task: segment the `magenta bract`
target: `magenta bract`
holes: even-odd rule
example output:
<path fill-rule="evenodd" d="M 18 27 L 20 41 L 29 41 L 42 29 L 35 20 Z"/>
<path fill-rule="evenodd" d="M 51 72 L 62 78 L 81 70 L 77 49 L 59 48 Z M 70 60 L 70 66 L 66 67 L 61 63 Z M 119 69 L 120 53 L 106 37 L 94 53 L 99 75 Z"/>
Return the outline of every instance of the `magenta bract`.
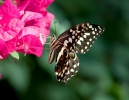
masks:
<path fill-rule="evenodd" d="M 4 1 L 2 5 L 0 7 L 0 47 L 0 59 L 4 59 L 11 53 L 15 51 L 20 52 L 26 54 L 34 54 L 39 57 L 42 55 L 43 47 L 46 41 L 46 37 L 49 35 L 50 31 L 50 27 L 51 23 L 54 18 L 54 15 L 48 12 L 46 9 L 53 1 L 54 0 L 14 0 L 14 2 L 10 1 L 12 0 L 2 0 Z M 14 3 L 16 4 L 14 6 L 13 2 Z"/>

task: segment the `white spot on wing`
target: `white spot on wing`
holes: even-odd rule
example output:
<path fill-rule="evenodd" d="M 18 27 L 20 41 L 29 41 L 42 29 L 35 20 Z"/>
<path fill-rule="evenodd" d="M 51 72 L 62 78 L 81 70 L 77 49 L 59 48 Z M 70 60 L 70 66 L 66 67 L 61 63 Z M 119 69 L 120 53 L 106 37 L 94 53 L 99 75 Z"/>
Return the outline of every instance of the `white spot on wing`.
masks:
<path fill-rule="evenodd" d="M 95 30 L 96 31 L 97 31 L 96 27 Z"/>
<path fill-rule="evenodd" d="M 63 77 L 63 74 L 61 74 L 61 77 Z"/>
<path fill-rule="evenodd" d="M 60 74 L 62 73 L 58 73 L 58 76 L 62 75 Z"/>
<path fill-rule="evenodd" d="M 78 66 L 75 65 L 72 67 L 76 68 Z"/>
<path fill-rule="evenodd" d="M 67 46 L 68 41 L 66 39 L 64 42 L 65 47 L 66 46 Z"/>
<path fill-rule="evenodd" d="M 87 23 L 87 26 L 89 26 L 89 23 Z"/>
<path fill-rule="evenodd" d="M 80 31 L 75 31 L 78 33 L 80 33 Z"/>
<path fill-rule="evenodd" d="M 72 38 L 70 37 L 69 37 L 69 42 L 73 43 L 72 42 Z"/>
<path fill-rule="evenodd" d="M 84 27 L 84 24 L 82 24 L 82 27 Z"/>
<path fill-rule="evenodd" d="M 55 75 L 58 75 L 58 72 L 55 72 Z"/>
<path fill-rule="evenodd" d="M 78 38 L 82 41 L 84 41 L 84 39 L 82 37 Z"/>
<path fill-rule="evenodd" d="M 87 46 L 85 46 L 85 49 L 87 49 Z"/>
<path fill-rule="evenodd" d="M 70 78 L 67 78 L 68 81 Z"/>
<path fill-rule="evenodd" d="M 92 41 L 91 37 L 89 40 L 90 41 Z"/>
<path fill-rule="evenodd" d="M 81 45 L 80 39 L 79 41 L 78 39 L 77 44 Z"/>
<path fill-rule="evenodd" d="M 81 50 L 82 54 L 84 51 L 82 48 Z"/>
<path fill-rule="evenodd" d="M 65 70 L 65 68 L 63 71 L 64 74 Z"/>
<path fill-rule="evenodd" d="M 65 64 L 68 65 L 68 62 Z"/>
<path fill-rule="evenodd" d="M 70 75 L 73 76 L 75 75 Z"/>
<path fill-rule="evenodd" d="M 91 29 L 94 30 L 94 28 Z"/>
<path fill-rule="evenodd" d="M 87 42 L 87 45 L 89 45 L 89 42 Z"/>
<path fill-rule="evenodd" d="M 69 69 L 68 72 L 65 74 L 69 74 Z"/>
<path fill-rule="evenodd" d="M 77 39 L 75 39 L 75 42 L 77 42 Z"/>
<path fill-rule="evenodd" d="M 89 28 L 92 28 L 92 25 L 90 25 Z"/>
<path fill-rule="evenodd" d="M 74 72 L 74 70 L 72 69 L 69 70 L 72 72 Z"/>
<path fill-rule="evenodd" d="M 97 27 L 101 30 L 102 30 L 100 26 Z"/>
<path fill-rule="evenodd" d="M 85 33 L 86 35 L 90 35 L 90 33 Z"/>
<path fill-rule="evenodd" d="M 86 38 L 86 35 L 83 35 L 84 38 Z"/>
<path fill-rule="evenodd" d="M 72 33 L 74 36 L 75 32 L 75 31 L 73 31 Z"/>
<path fill-rule="evenodd" d="M 75 52 L 78 53 L 78 51 Z"/>
<path fill-rule="evenodd" d="M 92 34 L 95 34 L 94 30 L 93 32 L 92 30 Z"/>
<path fill-rule="evenodd" d="M 83 32 L 86 30 L 82 29 L 82 33 Z"/>
<path fill-rule="evenodd" d="M 94 35 L 93 38 L 96 38 Z"/>
<path fill-rule="evenodd" d="M 70 33 L 71 32 L 74 30 L 70 29 Z"/>
<path fill-rule="evenodd" d="M 72 36 L 73 40 L 75 37 L 76 36 Z"/>

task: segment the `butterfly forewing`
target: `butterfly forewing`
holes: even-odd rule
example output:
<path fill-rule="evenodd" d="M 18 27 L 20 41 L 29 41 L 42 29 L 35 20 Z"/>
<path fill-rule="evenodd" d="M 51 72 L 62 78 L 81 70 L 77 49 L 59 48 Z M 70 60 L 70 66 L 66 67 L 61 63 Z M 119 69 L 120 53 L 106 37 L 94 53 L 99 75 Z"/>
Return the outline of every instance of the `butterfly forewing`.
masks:
<path fill-rule="evenodd" d="M 80 53 L 83 54 L 87 52 L 94 42 L 97 38 L 97 37 L 101 35 L 104 30 L 105 29 L 101 26 L 96 25 L 87 23 L 86 24 L 82 24 L 75 26 L 77 27 L 69 30 L 72 34 L 72 36 L 68 38 L 70 39 L 68 40 L 72 39 L 72 44 L 71 42 L 70 44 L 70 40 L 69 42 L 69 48 L 71 51 L 73 48 L 76 53 Z"/>
<path fill-rule="evenodd" d="M 85 23 L 74 26 L 63 33 L 55 40 L 50 42 L 51 43 L 50 46 L 51 51 L 49 55 L 49 59 L 51 59 L 51 54 L 54 54 L 51 52 L 55 52 L 56 59 L 55 72 L 57 80 L 61 82 L 67 82 L 70 78 L 76 74 L 78 70 L 79 62 L 78 58 L 76 54 L 77 53 L 83 54 L 87 52 L 94 42 L 98 37 L 99 36 L 103 33 L 104 29 L 104 27 L 98 25 L 86 23 Z M 72 56 L 70 55 L 73 54 Z M 51 61 L 52 62 L 53 58 Z M 55 51 L 52 51 L 53 50 Z"/>

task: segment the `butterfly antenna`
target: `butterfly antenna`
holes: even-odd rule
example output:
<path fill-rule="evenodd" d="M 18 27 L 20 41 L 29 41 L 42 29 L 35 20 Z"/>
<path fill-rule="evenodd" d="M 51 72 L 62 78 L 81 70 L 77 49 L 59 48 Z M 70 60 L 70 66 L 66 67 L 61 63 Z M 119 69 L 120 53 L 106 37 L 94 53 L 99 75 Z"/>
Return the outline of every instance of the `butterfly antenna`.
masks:
<path fill-rule="evenodd" d="M 56 22 L 57 24 L 56 20 L 54 23 L 55 27 L 55 36 L 56 34 Z"/>
<path fill-rule="evenodd" d="M 58 27 L 59 30 L 59 27 L 61 23 L 62 22 L 59 22 Z"/>
<path fill-rule="evenodd" d="M 59 25 L 62 23 L 60 21 L 58 27 L 59 29 Z"/>

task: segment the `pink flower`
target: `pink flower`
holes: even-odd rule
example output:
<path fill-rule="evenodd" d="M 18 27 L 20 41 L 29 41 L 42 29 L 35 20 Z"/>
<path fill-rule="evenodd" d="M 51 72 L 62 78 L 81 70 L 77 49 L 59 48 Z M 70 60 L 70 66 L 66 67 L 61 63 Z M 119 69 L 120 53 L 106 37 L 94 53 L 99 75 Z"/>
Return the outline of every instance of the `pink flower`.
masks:
<path fill-rule="evenodd" d="M 43 47 L 46 41 L 46 37 L 49 35 L 50 31 L 50 25 L 54 17 L 54 15 L 48 12 L 47 12 L 46 8 L 54 1 L 52 0 L 15 0 L 17 7 L 13 4 L 11 0 L 4 0 L 4 2 L 0 7 L 0 47 L 1 45 L 0 52 L 0 59 L 5 59 L 8 55 L 14 51 L 20 52 L 26 54 L 34 54 L 39 57 L 42 55 Z"/>

